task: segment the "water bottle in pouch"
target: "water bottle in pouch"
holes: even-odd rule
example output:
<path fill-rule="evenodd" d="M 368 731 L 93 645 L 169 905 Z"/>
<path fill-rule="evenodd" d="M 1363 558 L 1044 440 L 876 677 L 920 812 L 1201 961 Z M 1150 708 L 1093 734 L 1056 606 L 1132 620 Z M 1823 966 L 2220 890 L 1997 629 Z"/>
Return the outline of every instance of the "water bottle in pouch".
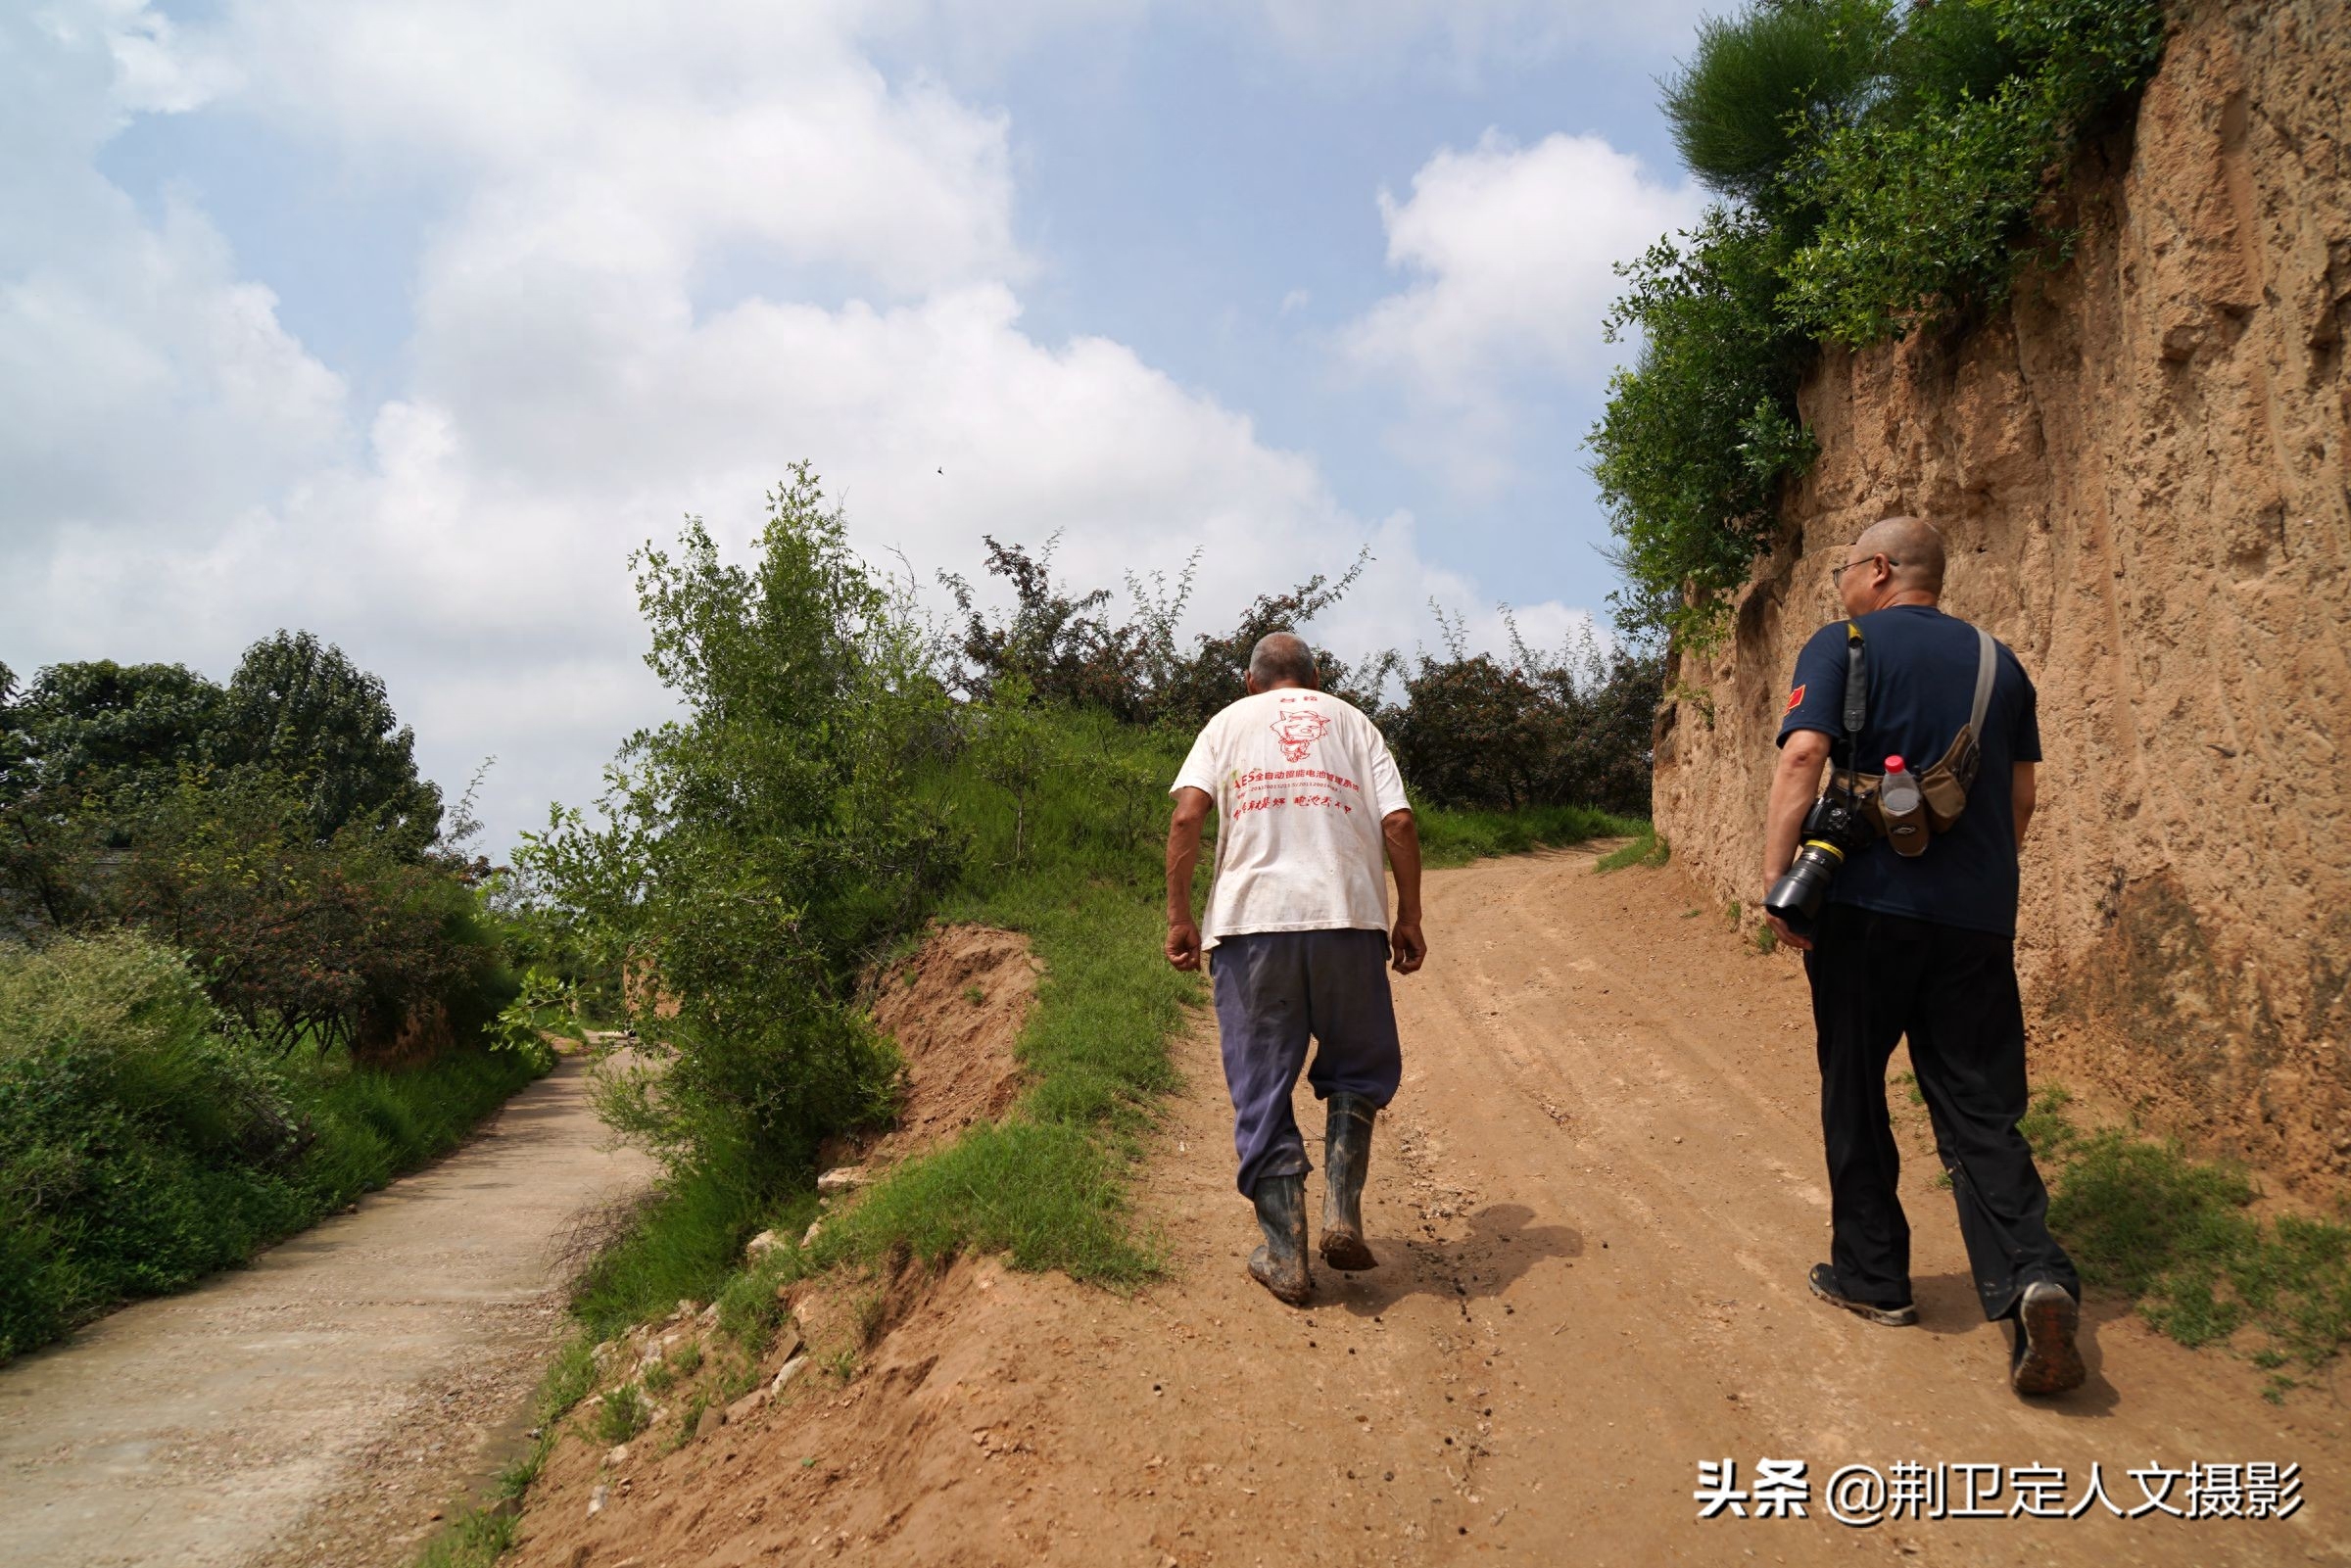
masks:
<path fill-rule="evenodd" d="M 1923 796 L 1916 777 L 1907 770 L 1903 757 L 1889 756 L 1878 795 L 1879 810 L 1887 837 L 1899 854 L 1911 858 L 1923 853 L 1931 839 L 1930 826 Z"/>

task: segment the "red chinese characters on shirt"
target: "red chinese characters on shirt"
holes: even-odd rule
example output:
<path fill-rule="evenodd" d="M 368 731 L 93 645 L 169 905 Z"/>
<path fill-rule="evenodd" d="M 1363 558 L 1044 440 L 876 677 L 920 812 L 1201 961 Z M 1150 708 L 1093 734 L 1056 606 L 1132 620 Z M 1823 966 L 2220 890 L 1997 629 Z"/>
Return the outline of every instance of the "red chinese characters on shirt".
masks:
<path fill-rule="evenodd" d="M 1297 762 L 1306 760 L 1313 744 L 1329 729 L 1329 720 L 1321 714 L 1309 711 L 1286 712 L 1271 726 L 1286 760 Z"/>

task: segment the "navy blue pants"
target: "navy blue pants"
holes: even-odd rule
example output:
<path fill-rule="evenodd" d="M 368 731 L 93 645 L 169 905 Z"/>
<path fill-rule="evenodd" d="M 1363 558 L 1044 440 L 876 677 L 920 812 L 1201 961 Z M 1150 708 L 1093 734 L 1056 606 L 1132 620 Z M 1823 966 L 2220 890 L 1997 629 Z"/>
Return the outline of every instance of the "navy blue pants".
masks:
<path fill-rule="evenodd" d="M 1387 933 L 1369 928 L 1241 934 L 1223 937 L 1209 954 L 1225 1078 L 1234 1110 L 1239 1192 L 1251 1198 L 1261 1177 L 1304 1174 L 1312 1168 L 1292 1108 L 1292 1092 L 1307 1058 L 1310 1037 L 1319 1046 L 1306 1075 L 1319 1100 L 1339 1092 L 1360 1095 L 1381 1108 L 1390 1102 L 1401 1080 L 1401 1054 L 1386 967 L 1389 951 Z"/>
<path fill-rule="evenodd" d="M 2005 1317 L 2030 1283 L 2053 1280 L 2079 1298 L 2082 1288 L 2074 1264 L 2046 1227 L 2047 1193 L 2018 1124 L 2028 1108 L 2025 1028 L 2010 938 L 1833 903 L 1824 912 L 1805 965 L 1812 991 L 1833 1214 L 1832 1260 L 1842 1294 L 1880 1304 L 1911 1301 L 1910 1232 L 1897 1193 L 1900 1155 L 1889 1121 L 1885 1073 L 1896 1040 L 1905 1036 L 1942 1162 L 1950 1175 L 1962 1237 L 1986 1317 Z"/>

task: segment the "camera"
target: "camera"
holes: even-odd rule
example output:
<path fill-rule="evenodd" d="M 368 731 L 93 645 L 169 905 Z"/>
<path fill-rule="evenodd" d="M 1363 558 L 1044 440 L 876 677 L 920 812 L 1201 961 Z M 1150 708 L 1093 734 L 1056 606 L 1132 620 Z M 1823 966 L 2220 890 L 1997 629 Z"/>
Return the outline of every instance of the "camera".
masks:
<path fill-rule="evenodd" d="M 1808 812 L 1799 832 L 1799 849 L 1789 869 L 1772 884 L 1764 899 L 1765 909 L 1801 934 L 1818 919 L 1832 879 L 1847 854 L 1861 838 L 1859 801 L 1850 793 L 1825 793 L 1817 798 Z"/>

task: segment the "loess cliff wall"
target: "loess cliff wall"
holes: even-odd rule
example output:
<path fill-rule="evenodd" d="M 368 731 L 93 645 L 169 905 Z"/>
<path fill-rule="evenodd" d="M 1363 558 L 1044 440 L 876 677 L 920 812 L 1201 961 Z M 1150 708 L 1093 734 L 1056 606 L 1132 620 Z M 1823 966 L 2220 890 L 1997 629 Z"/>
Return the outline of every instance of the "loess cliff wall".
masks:
<path fill-rule="evenodd" d="M 2031 269 L 2009 309 L 1960 335 L 1826 356 L 1800 395 L 1822 455 L 1784 505 L 1782 535 L 1739 601 L 1734 639 L 1715 656 L 1678 659 L 1657 733 L 1655 813 L 1676 855 L 1727 898 L 1758 899 L 1763 806 L 1789 671 L 1804 639 L 1839 612 L 1826 574 L 1863 526 L 1901 511 L 1935 518 L 1952 544 L 1944 608 L 1987 627 L 2018 652 L 2039 684 L 2044 751 L 2040 809 L 2025 853 L 2019 953 L 2033 1015 L 2035 1075 L 2089 1085 L 2203 1150 L 2232 1155 L 2314 1196 L 2351 1191 L 2351 502 L 2347 496 L 2344 340 L 2351 305 L 2351 7 L 2342 0 L 2203 0 L 2179 7 L 2168 51 L 2130 126 L 2084 154 L 2063 196 L 2080 238 L 2066 266 Z"/>

